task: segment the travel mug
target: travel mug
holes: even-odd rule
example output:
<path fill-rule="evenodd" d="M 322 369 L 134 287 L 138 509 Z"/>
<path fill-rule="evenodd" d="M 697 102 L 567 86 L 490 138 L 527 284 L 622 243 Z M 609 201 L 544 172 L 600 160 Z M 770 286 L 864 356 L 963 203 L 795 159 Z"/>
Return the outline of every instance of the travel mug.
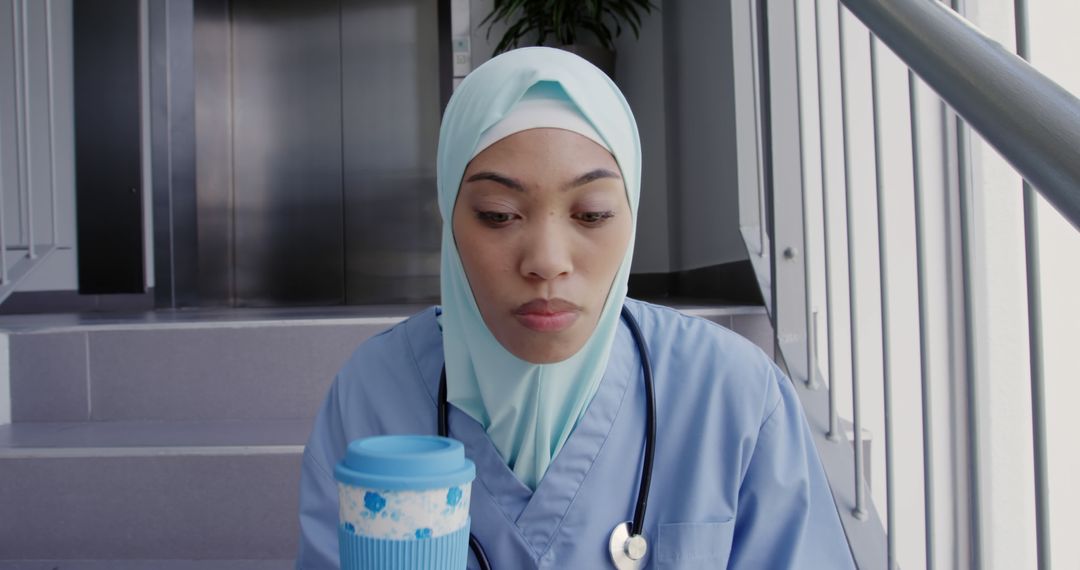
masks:
<path fill-rule="evenodd" d="M 475 477 L 475 465 L 465 457 L 463 445 L 456 440 L 443 437 L 419 435 L 372 436 L 348 444 L 346 456 L 334 469 L 339 491 L 339 553 L 342 570 L 462 570 L 466 568 L 469 548 L 471 483 Z"/>

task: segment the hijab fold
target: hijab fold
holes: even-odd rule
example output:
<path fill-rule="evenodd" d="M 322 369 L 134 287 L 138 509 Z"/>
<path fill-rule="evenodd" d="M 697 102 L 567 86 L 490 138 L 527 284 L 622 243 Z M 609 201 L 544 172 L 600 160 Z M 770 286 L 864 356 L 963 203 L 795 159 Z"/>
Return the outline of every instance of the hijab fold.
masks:
<path fill-rule="evenodd" d="M 548 126 L 578 131 L 609 149 L 620 168 L 633 218 L 637 219 L 640 178 L 640 144 L 636 123 L 624 96 L 604 73 L 576 55 L 552 48 L 537 47 L 514 50 L 493 58 L 469 74 L 457 88 L 446 108 L 440 132 L 437 163 L 439 208 L 443 221 L 441 259 L 442 324 L 448 400 L 481 424 L 508 465 L 521 482 L 533 490 L 589 405 L 606 369 L 625 297 L 634 243 L 633 235 L 611 286 L 596 328 L 583 347 L 567 360 L 546 365 L 522 361 L 504 348 L 486 327 L 472 293 L 458 253 L 452 230 L 453 211 L 462 178 L 470 160 L 485 146 L 498 140 L 484 134 L 504 121 L 522 100 L 552 99 L 576 110 L 587 124 L 579 129 L 562 120 L 555 124 L 537 124 L 528 128 Z"/>

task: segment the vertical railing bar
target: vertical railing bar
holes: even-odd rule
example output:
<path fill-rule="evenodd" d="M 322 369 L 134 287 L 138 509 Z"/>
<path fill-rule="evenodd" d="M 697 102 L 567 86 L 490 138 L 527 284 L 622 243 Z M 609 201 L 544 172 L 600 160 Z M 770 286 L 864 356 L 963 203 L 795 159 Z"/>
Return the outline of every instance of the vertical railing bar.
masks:
<path fill-rule="evenodd" d="M 750 13 L 751 21 L 750 32 L 751 36 L 752 74 L 753 104 L 756 148 L 760 150 L 755 155 L 757 188 L 759 233 L 759 247 L 758 256 L 763 258 L 766 254 L 766 227 L 765 218 L 766 214 L 765 189 L 762 172 L 763 168 L 761 153 L 762 143 L 762 126 L 761 121 L 759 84 L 760 80 L 759 71 L 759 51 L 760 47 L 758 33 L 758 11 L 757 0 L 747 0 L 751 6 Z"/>
<path fill-rule="evenodd" d="M 817 365 L 814 350 L 814 333 L 812 323 L 813 284 L 810 251 L 810 238 L 808 204 L 809 191 L 806 176 L 807 163 L 804 152 L 804 159 L 800 161 L 800 177 L 802 208 L 802 226 L 804 285 L 804 301 L 806 377 L 804 383 L 811 388 L 816 386 L 815 373 Z M 799 2 L 794 2 L 793 6 L 794 18 L 794 28 L 796 91 L 799 111 L 798 132 L 800 153 L 804 150 L 805 130 L 802 108 L 803 86 L 801 64 L 800 25 L 798 11 Z"/>
<path fill-rule="evenodd" d="M 962 269 L 962 287 L 964 294 L 965 374 L 968 439 L 967 444 L 970 463 L 969 470 L 969 493 L 970 545 L 973 568 L 981 568 L 981 526 L 979 502 L 981 497 L 979 469 L 977 392 L 975 384 L 975 373 L 974 306 L 972 281 L 973 263 L 971 247 L 968 238 L 972 230 L 970 184 L 970 178 L 967 154 L 969 143 L 963 120 L 956 116 L 958 159 L 959 212 L 960 218 Z"/>
<path fill-rule="evenodd" d="M 0 137 L 0 286 L 8 284 L 8 274 L 6 254 L 7 245 L 5 232 L 6 228 L 5 208 L 4 207 L 6 190 L 4 186 L 4 175 L 2 145 L 2 137 Z M 3 123 L 0 123 L 1 128 Z"/>
<path fill-rule="evenodd" d="M 819 131 L 822 196 L 825 286 L 826 310 L 826 330 L 828 361 L 828 428 L 827 437 L 833 441 L 839 441 L 836 404 L 835 375 L 835 355 L 833 325 L 833 299 L 831 245 L 831 229 L 828 192 L 830 188 L 827 165 L 824 92 L 822 76 L 822 48 L 819 0 L 814 0 L 815 20 L 815 43 L 816 49 Z"/>
<path fill-rule="evenodd" d="M 52 245 L 56 246 L 59 242 L 59 232 L 57 214 L 56 179 L 55 140 L 55 124 L 54 109 L 55 105 L 53 76 L 54 72 L 53 48 L 52 11 L 53 0 L 45 0 L 46 51 L 47 65 L 48 113 L 48 128 L 50 179 L 50 209 L 52 232 Z"/>
<path fill-rule="evenodd" d="M 890 332 L 888 257 L 887 257 L 884 174 L 882 151 L 878 70 L 877 39 L 868 31 L 870 46 L 870 65 L 873 144 L 877 206 L 878 251 L 880 286 L 882 358 L 882 379 L 884 414 L 886 517 L 887 570 L 896 570 L 895 480 L 893 448 L 893 422 Z"/>
<path fill-rule="evenodd" d="M 1027 260 L 1027 300 L 1028 308 L 1033 440 L 1036 510 L 1036 529 L 1038 569 L 1045 570 L 1051 568 L 1050 553 L 1049 491 L 1046 440 L 1045 399 L 1045 385 L 1043 369 L 1043 352 L 1042 331 L 1040 262 L 1038 232 L 1038 217 L 1036 197 L 1030 185 L 1024 182 L 1024 193 L 1025 248 Z"/>
<path fill-rule="evenodd" d="M 21 12 L 22 48 L 22 58 L 23 62 L 22 75 L 23 104 L 22 111 L 24 119 L 23 138 L 26 177 L 25 198 L 25 209 L 27 233 L 27 257 L 32 260 L 37 258 L 34 240 L 34 224 L 32 204 L 33 190 L 33 175 L 32 152 L 29 133 L 30 127 L 30 102 L 29 83 L 30 79 L 29 66 L 28 11 L 26 0 L 21 0 L 22 8 Z"/>
<path fill-rule="evenodd" d="M 970 145 L 966 125 L 957 114 L 955 118 L 957 149 L 957 176 L 959 199 L 961 262 L 964 320 L 964 347 L 968 458 L 970 462 L 968 484 L 971 568 L 982 568 L 982 527 L 980 503 L 981 490 L 979 438 L 979 419 L 977 399 L 976 373 L 973 283 L 974 260 L 969 237 L 973 231 L 971 186 L 969 161 Z M 951 0 L 953 10 L 962 16 L 965 12 L 961 0 Z"/>
<path fill-rule="evenodd" d="M 860 395 L 858 377 L 858 335 L 856 329 L 858 304 L 856 300 L 854 261 L 854 241 L 851 234 L 854 224 L 853 194 L 851 180 L 851 165 L 849 149 L 850 128 L 846 103 L 847 79 L 845 52 L 845 39 L 843 19 L 844 7 L 838 2 L 837 12 L 840 61 L 840 91 L 845 177 L 848 273 L 850 305 L 850 335 L 851 343 L 853 415 L 853 434 L 855 481 L 855 505 L 852 515 L 859 520 L 866 520 L 864 477 L 864 460 L 862 446 Z"/>
<path fill-rule="evenodd" d="M 16 201 L 16 218 L 18 222 L 18 237 L 16 246 L 24 239 L 25 229 L 22 217 L 23 206 L 22 201 L 22 196 L 24 184 L 23 143 L 23 129 L 24 131 L 22 108 L 24 103 L 20 86 L 20 68 L 21 62 L 20 53 L 19 0 L 11 0 L 12 20 L 12 44 L 13 66 L 15 85 L 13 90 L 15 101 L 15 111 L 14 115 L 15 129 L 15 147 L 16 189 L 15 193 Z"/>
<path fill-rule="evenodd" d="M 1030 184 L 1025 180 L 1023 184 L 1023 202 L 1025 239 L 1031 394 L 1034 472 L 1035 479 L 1037 562 L 1039 570 L 1048 570 L 1051 566 L 1048 469 L 1046 445 L 1045 390 L 1043 362 L 1041 283 L 1041 267 L 1038 230 L 1038 206 L 1035 194 Z M 1015 26 L 1017 53 L 1023 59 L 1030 60 L 1027 0 L 1014 0 Z"/>
<path fill-rule="evenodd" d="M 0 137 L 0 286 L 8 284 L 8 237 L 5 232 L 8 230 L 8 218 L 5 217 L 4 204 L 5 199 L 8 192 L 4 187 L 3 166 L 3 137 Z M 15 160 L 18 161 L 18 141 L 17 137 L 18 127 L 17 119 L 16 118 Z M 15 180 L 15 187 L 18 188 L 18 170 L 16 163 Z M 11 25 L 14 29 L 14 18 Z M 12 49 L 16 45 L 13 40 Z M 14 7 L 11 14 L 14 15 Z M 14 33 L 12 33 L 12 39 L 14 39 Z"/>
<path fill-rule="evenodd" d="M 927 275 L 924 247 L 923 195 L 920 176 L 921 166 L 916 80 L 914 73 L 909 68 L 908 73 L 909 104 L 911 128 L 913 175 L 915 209 L 915 225 L 920 353 L 923 461 L 925 562 L 927 570 L 933 570 L 935 553 L 933 472 L 932 433 L 932 400 L 929 365 L 930 344 L 927 329 L 930 318 L 929 307 L 926 298 L 928 287 L 926 283 Z"/>
<path fill-rule="evenodd" d="M 819 327 L 818 323 L 819 319 L 819 311 L 816 307 L 812 313 L 812 325 L 815 332 L 814 339 L 813 348 L 816 355 L 818 352 L 820 347 L 819 344 L 819 336 L 817 333 Z"/>

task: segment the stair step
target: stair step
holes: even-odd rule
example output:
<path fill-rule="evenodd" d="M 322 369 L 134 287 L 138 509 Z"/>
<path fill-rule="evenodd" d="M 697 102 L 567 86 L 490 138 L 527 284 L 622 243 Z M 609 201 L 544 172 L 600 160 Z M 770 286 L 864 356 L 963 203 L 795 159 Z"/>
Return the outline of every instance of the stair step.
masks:
<path fill-rule="evenodd" d="M 46 422 L 140 420 L 294 419 L 313 418 L 335 373 L 361 342 L 407 317 L 407 313 L 381 316 L 189 321 L 88 322 L 36 327 L 6 317 L 0 320 L 0 328 L 6 329 L 10 374 L 11 422 Z"/>
<path fill-rule="evenodd" d="M 71 560 L 130 560 L 130 566 L 101 566 L 127 568 L 152 567 L 155 560 L 249 561 L 253 569 L 261 563 L 278 564 L 295 556 L 298 532 L 297 515 L 300 466 L 303 446 L 311 427 L 310 420 L 266 421 L 237 421 L 28 423 L 0 426 L 0 551 L 0 559 L 28 561 L 68 560 L 68 567 L 75 568 Z M 229 567 L 221 566 L 175 566 L 179 568 Z"/>
<path fill-rule="evenodd" d="M 56 315 L 0 318 L 0 330 L 7 331 L 12 422 L 53 422 L 161 420 L 313 419 L 335 373 L 360 343 L 423 308 L 414 306 L 290 310 L 234 310 L 150 313 L 123 318 Z M 772 354 L 772 331 L 762 307 L 721 307 L 685 304 L 675 306 L 687 313 L 708 318 L 743 334 Z"/>
<path fill-rule="evenodd" d="M 0 317 L 0 336 L 6 338 L 13 423 L 0 428 L 0 570 L 83 568 L 137 569 L 287 568 L 296 551 L 300 462 L 312 420 L 336 371 L 362 341 L 394 324 L 420 308 L 380 307 L 357 312 L 305 311 L 236 311 L 148 314 L 132 319 L 67 317 Z M 761 307 L 720 307 L 681 304 L 680 310 L 718 322 L 746 336 L 771 354 L 774 341 L 767 317 Z"/>

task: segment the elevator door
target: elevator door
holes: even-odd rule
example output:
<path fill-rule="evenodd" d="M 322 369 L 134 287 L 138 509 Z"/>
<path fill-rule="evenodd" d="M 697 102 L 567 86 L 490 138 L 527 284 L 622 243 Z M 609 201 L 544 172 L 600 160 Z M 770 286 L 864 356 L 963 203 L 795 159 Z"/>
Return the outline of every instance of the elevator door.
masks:
<path fill-rule="evenodd" d="M 438 4 L 437 0 L 200 0 L 196 2 L 196 156 L 201 304 L 209 305 L 266 306 L 386 303 L 437 299 L 440 224 L 435 187 L 435 152 L 440 114 L 440 72 L 439 47 Z"/>

